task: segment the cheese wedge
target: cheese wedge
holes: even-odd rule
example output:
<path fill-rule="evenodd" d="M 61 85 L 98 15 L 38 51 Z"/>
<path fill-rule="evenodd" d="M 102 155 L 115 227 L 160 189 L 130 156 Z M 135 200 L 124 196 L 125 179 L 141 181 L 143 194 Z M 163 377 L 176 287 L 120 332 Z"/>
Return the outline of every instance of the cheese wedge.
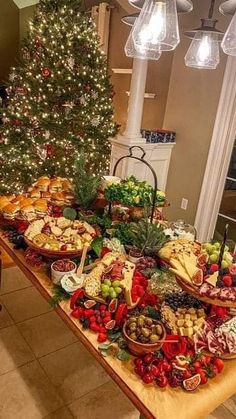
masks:
<path fill-rule="evenodd" d="M 126 261 L 125 263 L 125 267 L 124 267 L 122 272 L 124 277 L 120 282 L 124 289 L 125 300 L 126 300 L 128 306 L 132 306 L 133 305 L 131 293 L 132 287 L 132 281 L 135 268 L 135 264 L 131 263 L 133 262 Z"/>
<path fill-rule="evenodd" d="M 192 284 L 192 282 L 188 274 L 184 271 L 180 271 L 176 269 L 170 268 L 170 271 L 173 272 L 173 273 L 181 278 L 186 282 L 190 284 Z"/>
<path fill-rule="evenodd" d="M 190 277 L 191 279 L 194 275 L 199 269 L 196 265 L 197 264 L 192 264 L 191 259 L 188 255 L 183 254 L 182 256 L 184 263 L 184 264 L 186 271 Z"/>
<path fill-rule="evenodd" d="M 218 276 L 218 271 L 215 272 L 206 279 L 205 282 L 206 282 L 211 285 L 215 287 L 217 282 Z"/>

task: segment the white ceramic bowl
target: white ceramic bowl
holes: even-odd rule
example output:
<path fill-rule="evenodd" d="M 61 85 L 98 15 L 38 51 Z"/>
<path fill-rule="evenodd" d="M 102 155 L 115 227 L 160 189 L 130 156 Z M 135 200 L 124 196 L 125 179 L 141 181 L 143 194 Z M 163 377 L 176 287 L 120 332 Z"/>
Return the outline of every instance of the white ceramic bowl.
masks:
<path fill-rule="evenodd" d="M 64 272 L 56 270 L 54 270 L 53 265 L 58 261 L 56 261 L 51 264 L 51 274 L 52 282 L 57 285 L 59 284 L 63 276 L 66 274 L 68 275 L 76 272 L 77 266 L 74 262 L 71 261 L 71 262 L 74 266 L 74 268 L 72 270 Z"/>

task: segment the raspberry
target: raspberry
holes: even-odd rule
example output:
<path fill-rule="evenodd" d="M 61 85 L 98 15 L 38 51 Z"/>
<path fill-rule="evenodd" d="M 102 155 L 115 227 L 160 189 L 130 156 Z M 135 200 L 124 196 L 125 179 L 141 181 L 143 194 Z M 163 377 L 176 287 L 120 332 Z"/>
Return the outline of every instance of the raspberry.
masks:
<path fill-rule="evenodd" d="M 232 277 L 230 275 L 226 275 L 223 277 L 223 281 L 225 285 L 225 286 L 230 287 L 232 286 Z"/>
<path fill-rule="evenodd" d="M 217 264 L 212 264 L 210 267 L 210 272 L 213 273 L 217 271 L 219 269 L 219 265 Z"/>

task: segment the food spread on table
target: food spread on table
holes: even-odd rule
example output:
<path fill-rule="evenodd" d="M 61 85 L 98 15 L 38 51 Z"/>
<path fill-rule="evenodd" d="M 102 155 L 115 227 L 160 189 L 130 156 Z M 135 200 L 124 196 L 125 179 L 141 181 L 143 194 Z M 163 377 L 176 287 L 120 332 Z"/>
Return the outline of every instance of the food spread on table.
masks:
<path fill-rule="evenodd" d="M 97 335 L 98 349 L 103 357 L 114 356 L 123 362 L 131 358 L 133 371 L 146 385 L 180 387 L 187 391 L 193 391 L 223 370 L 224 366 L 222 359 L 236 357 L 236 259 L 224 243 L 200 243 L 195 240 L 195 229 L 181 221 L 169 224 L 155 220 L 151 223 L 149 216 L 144 214 L 144 207 L 151 205 L 154 190 L 151 186 L 132 177 L 119 181 L 107 181 L 103 186 L 106 199 L 110 202 L 137 208 L 143 207 L 142 218 L 115 220 L 106 208 L 90 209 L 74 205 L 73 185 L 66 179 L 42 176 L 22 195 L 0 196 L 0 211 L 3 218 L 2 228 L 11 245 L 24 251 L 26 263 L 38 269 L 51 268 L 51 278 L 54 284 L 53 304 L 60 304 L 61 300 L 68 299 L 72 316 L 81 328 Z M 158 190 L 155 202 L 156 206 L 165 205 L 165 194 Z M 63 216 L 60 209 L 67 206 Z M 50 210 L 54 204 L 54 213 Z M 66 252 L 72 252 L 69 257 Z"/>

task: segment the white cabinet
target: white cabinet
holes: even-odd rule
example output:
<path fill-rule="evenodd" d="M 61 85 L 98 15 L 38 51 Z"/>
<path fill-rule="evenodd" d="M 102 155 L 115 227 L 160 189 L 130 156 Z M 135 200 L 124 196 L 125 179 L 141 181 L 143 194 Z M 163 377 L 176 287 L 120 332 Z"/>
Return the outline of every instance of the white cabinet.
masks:
<path fill-rule="evenodd" d="M 165 191 L 172 150 L 175 144 L 176 143 L 146 143 L 145 141 L 141 144 L 137 142 L 137 146 L 141 146 L 144 150 L 146 152 L 145 159 L 153 168 L 156 172 L 158 184 L 158 189 Z M 116 174 L 122 178 L 133 175 L 139 179 L 148 181 L 149 183 L 153 185 L 153 176 L 149 168 L 144 164 L 137 160 L 127 158 L 122 160 L 117 169 Z M 129 146 L 121 142 L 119 144 L 119 139 L 112 139 L 111 170 L 111 174 L 112 174 L 114 166 L 118 159 L 123 156 L 129 154 Z M 133 156 L 141 157 L 142 153 L 137 147 L 133 151 Z"/>

